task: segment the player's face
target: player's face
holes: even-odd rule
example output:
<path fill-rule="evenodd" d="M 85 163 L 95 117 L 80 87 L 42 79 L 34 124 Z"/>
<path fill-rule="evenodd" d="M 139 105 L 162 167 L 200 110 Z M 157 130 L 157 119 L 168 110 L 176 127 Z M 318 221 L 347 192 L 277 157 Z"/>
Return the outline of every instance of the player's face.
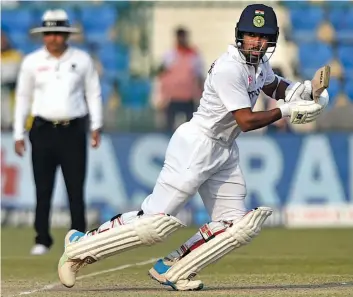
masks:
<path fill-rule="evenodd" d="M 254 64 L 258 64 L 261 60 L 261 59 L 265 54 L 267 50 L 269 43 L 269 36 L 263 35 L 264 34 L 250 33 L 244 33 L 244 34 L 242 42 L 242 48 L 241 50 L 249 63 Z"/>
<path fill-rule="evenodd" d="M 67 33 L 57 32 L 47 32 L 49 33 L 44 33 L 44 35 L 43 37 L 44 43 L 47 48 L 49 52 L 55 52 L 62 51 L 66 46 L 66 42 L 68 38 L 68 34 Z"/>

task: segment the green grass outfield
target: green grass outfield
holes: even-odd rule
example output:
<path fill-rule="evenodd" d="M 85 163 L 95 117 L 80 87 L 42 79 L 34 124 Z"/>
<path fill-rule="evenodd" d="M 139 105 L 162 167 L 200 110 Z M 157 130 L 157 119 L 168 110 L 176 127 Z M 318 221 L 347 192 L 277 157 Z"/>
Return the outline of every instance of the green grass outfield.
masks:
<path fill-rule="evenodd" d="M 56 270 L 57 262 L 62 252 L 65 230 L 54 230 L 55 243 L 49 255 L 35 257 L 28 255 L 33 242 L 33 229 L 14 229 L 2 228 L 1 289 L 1 296 L 42 296 L 55 297 L 70 296 L 74 297 L 93 296 L 97 297 L 136 296 L 232 296 L 240 297 L 247 296 L 311 296 L 353 296 L 353 229 L 318 229 L 302 230 L 266 229 L 249 245 L 233 252 L 218 262 L 202 271 L 198 277 L 205 282 L 205 290 L 197 292 L 175 292 L 165 288 L 149 279 L 147 272 L 152 264 L 132 265 L 147 261 L 152 262 L 154 258 L 165 255 L 194 233 L 195 229 L 180 230 L 169 238 L 166 242 L 153 247 L 142 248 L 112 257 L 84 268 L 80 273 L 80 278 L 73 289 L 67 289 L 59 284 Z"/>

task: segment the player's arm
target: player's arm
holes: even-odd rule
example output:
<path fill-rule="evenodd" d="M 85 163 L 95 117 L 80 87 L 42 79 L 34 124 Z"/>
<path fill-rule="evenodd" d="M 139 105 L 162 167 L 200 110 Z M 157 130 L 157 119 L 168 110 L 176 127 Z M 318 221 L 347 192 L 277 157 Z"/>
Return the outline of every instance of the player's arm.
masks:
<path fill-rule="evenodd" d="M 310 81 L 305 81 L 304 84 L 305 87 L 303 92 L 299 92 L 299 87 L 303 84 L 300 82 L 292 82 L 287 79 L 275 74 L 269 64 L 267 62 L 266 67 L 267 71 L 266 72 L 266 79 L 262 91 L 268 96 L 274 99 L 278 100 L 282 99 L 287 102 L 299 100 L 313 100 L 312 93 L 312 87 Z"/>
<path fill-rule="evenodd" d="M 247 75 L 240 70 L 234 69 L 228 69 L 212 74 L 212 83 L 215 90 L 226 108 L 233 114 L 236 121 L 242 131 L 246 132 L 264 127 L 278 120 L 282 117 L 281 109 L 277 108 L 269 111 L 253 112 L 251 108 L 251 104 L 247 88 L 248 84 Z"/>
<path fill-rule="evenodd" d="M 246 108 L 233 111 L 232 112 L 237 123 L 243 132 L 254 130 L 265 127 L 278 120 L 282 118 L 282 113 L 280 109 L 276 108 L 268 111 L 264 111 L 254 112 L 249 108 Z"/>
<path fill-rule="evenodd" d="M 269 84 L 264 86 L 262 90 L 266 95 L 272 98 L 277 100 L 282 99 L 284 99 L 286 95 L 285 93 L 287 89 L 290 84 L 290 82 L 282 79 L 280 80 L 278 76 L 275 76 L 275 78 L 273 82 Z"/>
<path fill-rule="evenodd" d="M 250 107 L 236 110 L 232 111 L 236 121 L 243 132 L 249 131 L 261 128 L 266 126 L 278 120 L 283 117 L 290 117 L 290 122 L 295 124 L 299 124 L 308 123 L 314 121 L 321 113 L 324 108 L 321 104 L 318 104 L 313 101 L 302 100 L 298 100 L 290 101 L 286 102 L 279 107 L 268 111 L 253 112 Z M 297 89 L 299 93 L 304 92 L 305 86 L 302 83 Z"/>

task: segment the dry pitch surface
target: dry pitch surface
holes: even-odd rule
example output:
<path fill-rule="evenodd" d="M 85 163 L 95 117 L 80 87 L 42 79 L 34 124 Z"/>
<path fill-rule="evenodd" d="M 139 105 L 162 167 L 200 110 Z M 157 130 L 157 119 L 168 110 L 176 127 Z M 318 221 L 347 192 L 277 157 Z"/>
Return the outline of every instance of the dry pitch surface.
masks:
<path fill-rule="evenodd" d="M 198 277 L 205 282 L 205 290 L 197 292 L 175 292 L 156 283 L 149 279 L 147 272 L 155 258 L 166 254 L 194 233 L 195 229 L 187 229 L 179 231 L 166 242 L 157 246 L 140 249 L 113 257 L 86 267 L 80 273 L 80 278 L 74 288 L 66 289 L 58 283 L 56 268 L 57 262 L 62 252 L 65 230 L 54 230 L 55 243 L 49 255 L 37 257 L 30 256 L 29 252 L 33 239 L 33 231 L 29 229 L 12 229 L 2 228 L 2 253 L 1 296 L 38 296 L 59 297 L 70 296 L 74 297 L 93 296 L 99 297 L 128 296 L 232 296 L 240 297 L 251 296 L 261 297 L 266 296 L 294 297 L 299 296 L 353 296 L 353 229 L 288 230 L 282 229 L 267 229 L 250 245 L 233 252 L 220 261 L 204 270 Z"/>

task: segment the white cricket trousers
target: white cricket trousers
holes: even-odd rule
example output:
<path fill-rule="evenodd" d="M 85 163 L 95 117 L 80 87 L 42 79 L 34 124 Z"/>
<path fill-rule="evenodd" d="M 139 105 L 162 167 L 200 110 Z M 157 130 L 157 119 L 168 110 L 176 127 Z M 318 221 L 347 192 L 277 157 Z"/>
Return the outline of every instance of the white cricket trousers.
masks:
<path fill-rule="evenodd" d="M 198 191 L 209 214 L 212 221 L 229 220 L 238 220 L 246 213 L 246 209 L 244 200 L 246 195 L 246 188 L 244 179 L 239 164 L 239 155 L 238 148 L 235 142 L 230 147 L 206 135 L 196 123 L 188 122 L 181 125 L 174 133 L 169 143 L 166 153 L 164 164 L 152 193 L 142 202 L 142 209 L 146 214 L 163 213 L 171 214 L 178 217 L 178 213 L 190 198 L 194 196 Z"/>

